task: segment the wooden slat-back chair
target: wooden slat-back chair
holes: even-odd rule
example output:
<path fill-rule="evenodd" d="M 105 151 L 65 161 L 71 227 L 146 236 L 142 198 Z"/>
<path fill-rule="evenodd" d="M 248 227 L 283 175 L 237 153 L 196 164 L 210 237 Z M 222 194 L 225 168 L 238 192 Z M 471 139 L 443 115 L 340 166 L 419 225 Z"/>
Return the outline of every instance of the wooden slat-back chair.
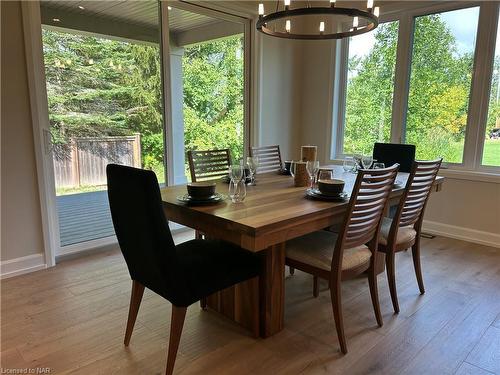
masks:
<path fill-rule="evenodd" d="M 376 273 L 377 250 L 379 231 L 383 214 L 400 165 L 396 164 L 389 168 L 373 170 L 360 170 L 353 188 L 348 208 L 339 235 L 326 231 L 315 232 L 287 242 L 286 251 L 286 264 L 293 267 L 318 277 L 329 281 L 332 306 L 340 346 L 343 353 L 347 353 L 347 348 L 343 325 L 343 321 L 341 301 L 341 281 L 355 277 L 367 271 L 372 302 L 378 326 L 382 326 L 383 322 L 379 304 Z"/>
<path fill-rule="evenodd" d="M 229 149 L 222 149 L 218 150 L 194 151 L 187 151 L 190 173 L 192 182 L 196 182 L 219 179 L 224 176 L 228 175 L 229 168 L 231 161 L 230 153 Z M 195 239 L 203 239 L 203 234 L 196 230 L 195 233 Z M 206 302 L 202 300 L 202 307 L 205 308 Z"/>
<path fill-rule="evenodd" d="M 230 153 L 229 149 L 222 149 L 218 150 L 194 151 L 188 151 L 188 157 L 191 179 L 194 182 L 218 179 L 228 174 L 228 170 L 231 162 Z"/>
<path fill-rule="evenodd" d="M 279 145 L 270 145 L 272 146 L 254 147 L 250 147 L 249 152 L 250 157 L 258 157 L 259 161 L 258 172 L 261 173 L 272 172 L 280 170 L 282 167 L 282 160 Z"/>
<path fill-rule="evenodd" d="M 420 257 L 420 235 L 425 208 L 434 182 L 441 165 L 442 159 L 430 161 L 414 161 L 405 189 L 405 190 L 393 219 L 388 218 L 384 218 L 382 222 L 380 239 L 379 240 L 379 250 L 386 254 L 386 262 L 387 274 L 393 307 L 395 312 L 399 313 L 399 307 L 397 295 L 395 275 L 395 254 L 400 251 L 412 248 L 413 261 L 418 284 L 421 295 L 425 292 L 421 270 Z"/>

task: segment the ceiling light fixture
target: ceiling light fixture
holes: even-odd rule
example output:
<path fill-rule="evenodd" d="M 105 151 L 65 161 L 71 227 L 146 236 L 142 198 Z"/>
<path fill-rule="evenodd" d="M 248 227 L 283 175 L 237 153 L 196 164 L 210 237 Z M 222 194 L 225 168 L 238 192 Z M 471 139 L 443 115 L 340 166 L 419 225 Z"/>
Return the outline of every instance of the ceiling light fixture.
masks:
<path fill-rule="evenodd" d="M 52 21 L 55 22 L 60 22 L 60 19 L 58 18 L 53 18 Z"/>
<path fill-rule="evenodd" d="M 280 1 L 277 0 L 276 8 L 275 12 L 265 14 L 264 4 L 259 4 L 258 9 L 259 18 L 256 25 L 257 30 L 265 34 L 276 37 L 291 39 L 318 40 L 333 39 L 341 39 L 369 32 L 375 29 L 379 23 L 380 7 L 374 7 L 374 0 L 367 0 L 367 9 L 363 10 L 355 8 L 348 8 L 336 7 L 336 0 L 329 0 L 329 6 L 298 8 L 292 9 L 291 4 L 291 0 L 284 0 L 280 11 Z M 292 22 L 294 26 L 294 32 L 292 32 Z"/>
<path fill-rule="evenodd" d="M 85 7 L 81 5 L 78 5 L 78 8 L 82 10 L 85 10 Z"/>

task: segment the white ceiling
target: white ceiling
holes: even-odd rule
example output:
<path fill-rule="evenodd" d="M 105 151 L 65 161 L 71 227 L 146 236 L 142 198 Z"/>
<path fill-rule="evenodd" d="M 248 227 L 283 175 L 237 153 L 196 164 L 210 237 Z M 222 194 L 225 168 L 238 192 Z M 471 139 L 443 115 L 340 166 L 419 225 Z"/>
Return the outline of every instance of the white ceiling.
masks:
<path fill-rule="evenodd" d="M 104 18 L 110 22 L 120 22 L 156 29 L 158 26 L 158 2 L 154 0 L 132 0 L 118 1 L 114 0 L 108 1 L 97 1 L 41 0 L 42 14 L 47 8 L 51 14 L 65 22 L 64 18 L 71 17 L 75 15 L 79 16 Z M 171 32 L 175 33 L 219 22 L 217 19 L 177 8 L 174 5 L 169 13 L 169 25 Z"/>

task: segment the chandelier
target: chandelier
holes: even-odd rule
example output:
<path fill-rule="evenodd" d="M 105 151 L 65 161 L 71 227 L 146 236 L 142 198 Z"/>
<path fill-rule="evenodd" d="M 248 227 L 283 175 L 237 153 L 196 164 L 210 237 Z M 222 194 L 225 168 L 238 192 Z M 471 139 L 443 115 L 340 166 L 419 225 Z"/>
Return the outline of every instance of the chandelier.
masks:
<path fill-rule="evenodd" d="M 259 14 L 259 18 L 256 25 L 257 30 L 265 34 L 276 37 L 291 39 L 316 40 L 335 39 L 341 39 L 365 33 L 375 29 L 379 23 L 379 15 L 380 11 L 379 7 L 374 7 L 374 0 L 367 0 L 367 10 L 362 10 L 354 8 L 344 8 L 335 6 L 336 0 L 330 0 L 330 7 L 311 7 L 291 9 L 290 4 L 291 0 L 284 0 L 284 7 L 280 10 L 280 1 L 278 0 L 274 13 L 265 14 L 264 4 L 259 4 L 258 8 Z"/>

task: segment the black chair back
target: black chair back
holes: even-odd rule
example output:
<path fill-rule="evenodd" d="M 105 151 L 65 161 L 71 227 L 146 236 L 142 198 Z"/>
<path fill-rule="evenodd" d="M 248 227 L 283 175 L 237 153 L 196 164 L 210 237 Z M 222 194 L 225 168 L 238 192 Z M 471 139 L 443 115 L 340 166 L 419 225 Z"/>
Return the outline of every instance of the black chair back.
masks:
<path fill-rule="evenodd" d="M 108 164 L 107 169 L 108 196 L 112 219 L 119 245 L 124 257 L 132 279 L 170 300 L 173 294 L 178 292 L 179 288 L 173 288 L 176 282 L 181 282 L 175 275 L 177 259 L 175 245 L 162 208 L 161 196 L 156 175 L 151 171 L 113 164 Z"/>
<path fill-rule="evenodd" d="M 381 143 L 375 143 L 373 151 L 373 158 L 379 162 L 384 163 L 386 167 L 389 167 L 396 163 L 400 164 L 399 172 L 411 172 L 412 166 L 415 159 L 416 148 L 415 145 L 407 144 Z"/>

